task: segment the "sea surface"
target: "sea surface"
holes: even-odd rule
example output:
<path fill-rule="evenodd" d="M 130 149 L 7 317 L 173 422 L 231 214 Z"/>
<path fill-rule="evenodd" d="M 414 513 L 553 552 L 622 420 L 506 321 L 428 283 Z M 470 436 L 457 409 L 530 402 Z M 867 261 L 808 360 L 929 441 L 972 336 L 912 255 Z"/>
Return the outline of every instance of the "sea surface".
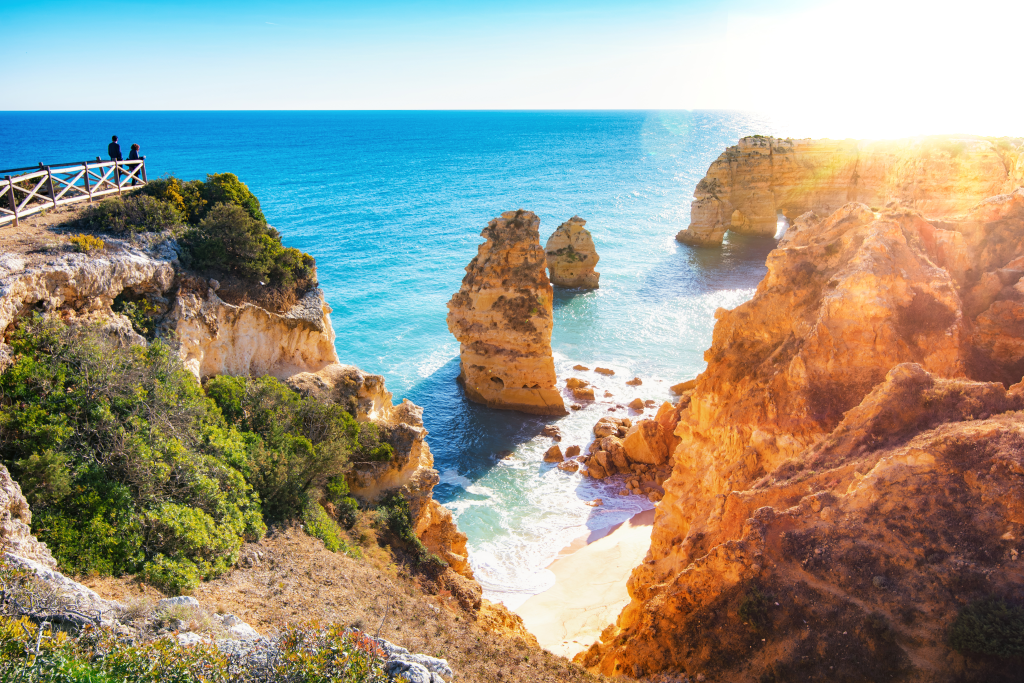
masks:
<path fill-rule="evenodd" d="M 608 409 L 636 398 L 669 400 L 669 386 L 701 373 L 717 307 L 731 308 L 752 297 L 774 239 L 730 237 L 723 248 L 695 248 L 676 243 L 673 235 L 687 226 L 693 189 L 712 161 L 742 135 L 774 133 L 768 120 L 739 113 L 707 111 L 580 112 L 0 112 L 0 169 L 104 157 L 111 134 L 119 135 L 123 151 L 139 142 L 151 177 L 169 174 L 191 180 L 212 172 L 234 172 L 257 194 L 270 223 L 280 230 L 286 244 L 312 253 L 330 306 L 340 360 L 384 376 L 397 404 L 404 397 L 424 407 L 428 439 L 441 479 L 434 496 L 452 510 L 469 541 L 471 563 L 488 596 L 513 607 L 553 584 L 547 565 L 573 540 L 652 506 L 644 498 L 617 496 L 620 482 L 596 483 L 541 462 L 552 441 L 539 433 L 546 424 L 557 423 L 564 435 L 561 446 L 589 444 L 593 424 L 604 415 L 639 417 L 634 411 Z M 555 290 L 553 347 L 560 384 L 571 375 L 583 376 L 614 395 L 559 420 L 493 410 L 468 402 L 457 384 L 459 345 L 446 327 L 446 303 L 457 290 L 488 221 L 505 210 L 530 209 L 541 217 L 541 243 L 564 221 L 576 214 L 586 219 L 599 253 L 600 290 Z M 611 379 L 571 370 L 575 364 L 613 368 Z M 640 388 L 624 385 L 634 375 L 643 379 Z M 605 505 L 591 509 L 583 503 L 599 497 Z"/>

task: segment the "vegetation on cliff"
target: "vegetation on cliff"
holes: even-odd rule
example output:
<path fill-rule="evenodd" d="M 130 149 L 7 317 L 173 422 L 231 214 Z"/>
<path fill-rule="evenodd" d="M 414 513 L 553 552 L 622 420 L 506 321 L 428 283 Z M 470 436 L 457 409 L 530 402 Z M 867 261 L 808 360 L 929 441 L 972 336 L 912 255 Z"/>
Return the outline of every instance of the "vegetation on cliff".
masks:
<path fill-rule="evenodd" d="M 218 276 L 236 277 L 252 285 L 258 283 L 283 291 L 305 292 L 316 285 L 315 261 L 311 255 L 282 245 L 280 233 L 268 225 L 255 195 L 232 173 L 208 174 L 206 180 L 183 181 L 174 177 L 154 180 L 131 194 L 106 199 L 85 211 L 78 223 L 93 230 L 125 235 L 142 232 L 176 231 L 181 248 L 183 264 L 190 269 Z"/>
<path fill-rule="evenodd" d="M 0 460 L 20 483 L 34 512 L 34 532 L 48 545 L 63 568 L 79 573 L 142 574 L 155 584 L 173 591 L 195 587 L 201 579 L 220 575 L 234 564 L 243 541 L 260 539 L 269 523 L 301 518 L 308 503 L 323 500 L 351 513 L 356 504 L 347 495 L 344 477 L 352 462 L 391 459 L 391 447 L 382 442 L 375 426 L 360 424 L 338 406 L 313 398 L 303 398 L 274 378 L 215 378 L 206 384 L 209 397 L 162 340 L 143 346 L 122 346 L 96 326 L 69 327 L 57 319 L 36 317 L 24 323 L 11 340 L 16 360 L 0 377 Z"/>

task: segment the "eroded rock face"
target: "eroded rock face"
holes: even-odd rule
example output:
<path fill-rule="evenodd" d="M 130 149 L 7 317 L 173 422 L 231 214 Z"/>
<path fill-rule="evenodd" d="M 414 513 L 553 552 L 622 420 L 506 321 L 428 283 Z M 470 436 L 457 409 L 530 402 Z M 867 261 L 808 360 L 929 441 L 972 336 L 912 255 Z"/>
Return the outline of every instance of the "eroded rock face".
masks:
<path fill-rule="evenodd" d="M 466 269 L 461 289 L 448 304 L 448 328 L 461 343 L 461 371 L 459 379 L 471 399 L 492 407 L 546 415 L 567 414 L 556 381 L 551 345 L 553 289 L 545 272 L 545 254 L 539 243 L 539 219 L 531 212 L 520 210 L 506 213 L 490 222 L 481 234 L 486 240 Z"/>
<path fill-rule="evenodd" d="M 550 280 L 553 285 L 568 288 L 599 288 L 599 274 L 594 269 L 599 259 L 591 234 L 585 227 L 586 221 L 575 215 L 557 228 L 545 245 L 546 259 Z"/>
<path fill-rule="evenodd" d="M 1024 552 L 1024 418 L 1020 377 L 1013 340 L 1024 334 L 1004 312 L 1017 302 L 1017 259 L 1024 255 L 1024 189 L 986 201 L 955 222 L 927 222 L 919 213 L 897 207 L 877 213 L 860 204 L 846 205 L 823 221 L 806 215 L 768 257 L 768 272 L 752 300 L 730 311 L 719 309 L 707 369 L 679 401 L 672 472 L 656 517 L 650 554 L 630 579 L 631 604 L 582 661 L 608 674 L 640 675 L 663 670 L 713 674 L 722 680 L 757 681 L 772 676 L 830 677 L 830 665 L 871 680 L 953 681 L 964 671 L 964 660 L 948 647 L 947 630 L 962 604 L 1024 583 L 1024 564 L 1011 559 Z"/>
<path fill-rule="evenodd" d="M 942 136 L 884 141 L 785 139 L 755 136 L 742 138 L 736 146 L 730 147 L 715 161 L 695 189 L 690 226 L 676 236 L 680 242 L 697 245 L 718 245 L 727 230 L 756 235 L 775 235 L 780 212 L 792 221 L 809 210 L 827 216 L 848 202 L 860 202 L 872 207 L 882 207 L 894 199 L 934 219 L 963 213 L 986 198 L 1011 191 L 1024 184 L 1024 156 L 1018 143 L 1013 140 L 970 136 Z"/>
<path fill-rule="evenodd" d="M 186 367 L 201 378 L 222 374 L 237 375 L 270 375 L 283 379 L 305 372 L 316 372 L 339 362 L 334 346 L 335 335 L 329 319 L 330 310 L 319 288 L 308 292 L 295 307 L 283 314 L 273 313 L 253 304 L 231 305 L 220 299 L 214 290 L 201 281 L 191 280 L 181 285 L 166 324 L 176 332 L 181 357 Z"/>
<path fill-rule="evenodd" d="M 45 544 L 37 540 L 31 532 L 31 511 L 18 483 L 12 479 L 6 467 L 0 464 L 0 552 L 6 552 L 50 568 L 56 568 L 56 562 Z"/>

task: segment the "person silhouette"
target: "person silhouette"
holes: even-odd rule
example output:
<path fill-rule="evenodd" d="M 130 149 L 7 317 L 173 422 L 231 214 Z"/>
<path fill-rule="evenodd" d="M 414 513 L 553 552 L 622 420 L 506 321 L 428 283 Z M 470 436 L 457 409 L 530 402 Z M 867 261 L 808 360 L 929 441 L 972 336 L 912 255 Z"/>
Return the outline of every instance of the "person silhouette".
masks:
<path fill-rule="evenodd" d="M 118 137 L 114 135 L 111 142 L 108 145 L 108 155 L 110 156 L 110 160 L 115 161 L 122 161 L 122 155 L 118 141 Z"/>
<path fill-rule="evenodd" d="M 141 160 L 139 153 L 140 145 L 136 143 L 133 143 L 130 148 L 128 159 L 128 161 L 137 161 Z M 131 183 L 134 187 L 137 183 L 137 175 L 133 175 Z M 130 166 L 129 171 L 136 171 L 139 165 L 135 164 Z"/>

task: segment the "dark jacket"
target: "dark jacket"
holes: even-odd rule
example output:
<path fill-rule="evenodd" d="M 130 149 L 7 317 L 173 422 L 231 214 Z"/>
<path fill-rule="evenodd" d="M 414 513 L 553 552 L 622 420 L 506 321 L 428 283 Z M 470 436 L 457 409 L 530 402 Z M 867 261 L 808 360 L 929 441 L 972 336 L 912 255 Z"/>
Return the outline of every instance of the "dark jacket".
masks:
<path fill-rule="evenodd" d="M 121 150 L 118 142 L 111 141 L 108 145 L 108 154 L 112 160 L 122 160 Z"/>
<path fill-rule="evenodd" d="M 130 149 L 128 160 L 138 160 L 142 158 L 138 155 L 138 150 L 134 149 Z"/>

